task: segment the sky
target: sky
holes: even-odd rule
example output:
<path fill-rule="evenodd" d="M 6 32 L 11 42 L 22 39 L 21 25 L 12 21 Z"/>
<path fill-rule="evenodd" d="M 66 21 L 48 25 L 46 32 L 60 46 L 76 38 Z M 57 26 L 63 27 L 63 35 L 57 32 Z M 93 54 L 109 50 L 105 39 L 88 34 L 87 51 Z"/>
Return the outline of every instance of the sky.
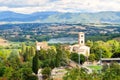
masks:
<path fill-rule="evenodd" d="M 0 11 L 14 11 L 14 12 L 27 14 L 36 12 L 47 11 L 52 11 L 67 12 L 93 12 L 108 11 L 120 11 L 120 0 L 0 0 Z"/>

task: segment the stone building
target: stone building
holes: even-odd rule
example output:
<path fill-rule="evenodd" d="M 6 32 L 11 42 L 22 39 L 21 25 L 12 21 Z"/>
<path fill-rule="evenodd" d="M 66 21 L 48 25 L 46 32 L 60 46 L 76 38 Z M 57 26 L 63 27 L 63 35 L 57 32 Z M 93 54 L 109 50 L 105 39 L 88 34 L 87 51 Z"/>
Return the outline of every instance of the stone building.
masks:
<path fill-rule="evenodd" d="M 79 54 L 82 54 L 87 57 L 90 55 L 90 47 L 86 46 L 85 43 L 85 33 L 83 32 L 79 32 L 78 36 L 79 34 L 78 40 L 78 44 L 72 45 L 68 47 L 70 47 L 70 51 L 73 52 L 75 52 Z"/>
<path fill-rule="evenodd" d="M 36 40 L 36 49 L 38 50 L 43 49 L 47 50 L 49 47 L 47 42 L 37 42 Z"/>

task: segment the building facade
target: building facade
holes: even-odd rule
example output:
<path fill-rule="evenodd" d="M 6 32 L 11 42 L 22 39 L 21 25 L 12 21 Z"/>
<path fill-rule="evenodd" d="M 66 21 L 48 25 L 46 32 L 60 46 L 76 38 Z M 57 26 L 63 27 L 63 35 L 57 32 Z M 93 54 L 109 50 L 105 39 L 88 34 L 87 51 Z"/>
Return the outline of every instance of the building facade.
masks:
<path fill-rule="evenodd" d="M 78 37 L 78 44 L 72 45 L 70 46 L 70 50 L 71 52 L 75 52 L 79 54 L 82 54 L 87 57 L 90 55 L 90 47 L 86 46 L 85 43 L 85 33 L 83 32 L 79 32 Z"/>
<path fill-rule="evenodd" d="M 37 42 L 36 40 L 36 49 L 38 50 L 45 49 L 46 50 L 50 48 L 51 47 L 49 47 L 47 42 Z"/>

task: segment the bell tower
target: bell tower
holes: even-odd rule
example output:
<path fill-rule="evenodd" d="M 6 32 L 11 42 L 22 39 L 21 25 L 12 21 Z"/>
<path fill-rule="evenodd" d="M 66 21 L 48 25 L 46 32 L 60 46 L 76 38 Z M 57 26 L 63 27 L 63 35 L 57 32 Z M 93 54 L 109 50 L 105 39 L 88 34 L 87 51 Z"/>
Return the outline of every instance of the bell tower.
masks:
<path fill-rule="evenodd" d="M 85 44 L 85 36 L 84 32 L 79 32 L 78 36 L 78 40 L 79 46 L 84 46 Z"/>

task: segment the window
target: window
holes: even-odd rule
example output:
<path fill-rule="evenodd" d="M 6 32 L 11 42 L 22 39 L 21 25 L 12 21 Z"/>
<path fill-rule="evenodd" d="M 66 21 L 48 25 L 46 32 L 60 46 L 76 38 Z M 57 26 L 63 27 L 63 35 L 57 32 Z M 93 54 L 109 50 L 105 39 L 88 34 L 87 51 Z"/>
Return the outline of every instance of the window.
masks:
<path fill-rule="evenodd" d="M 83 43 L 83 41 L 80 42 Z"/>
<path fill-rule="evenodd" d="M 83 35 L 80 36 L 83 37 Z"/>

